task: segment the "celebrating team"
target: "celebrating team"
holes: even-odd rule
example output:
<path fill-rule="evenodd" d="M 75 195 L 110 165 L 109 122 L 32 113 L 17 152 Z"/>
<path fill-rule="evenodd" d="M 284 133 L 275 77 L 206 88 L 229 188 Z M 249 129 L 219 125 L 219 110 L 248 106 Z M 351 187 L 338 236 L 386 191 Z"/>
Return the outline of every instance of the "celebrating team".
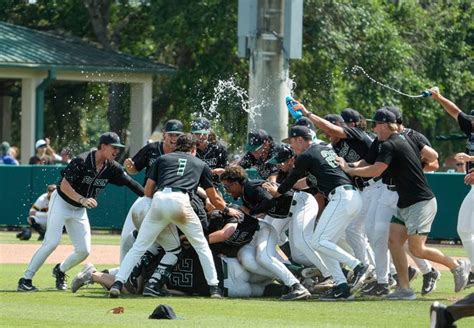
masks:
<path fill-rule="evenodd" d="M 322 301 L 353 300 L 355 294 L 392 300 L 411 300 L 417 297 L 409 285 L 418 270 L 408 266 L 407 254 L 411 256 L 423 275 L 422 295 L 432 293 L 441 274 L 431 263 L 443 264 L 453 273 L 455 293 L 474 284 L 474 197 L 474 117 L 465 114 L 433 88 L 432 95 L 459 124 L 468 137 L 466 152 L 457 157 L 467 165 L 466 183 L 472 186 L 459 212 L 458 231 L 470 261 L 456 260 L 427 245 L 426 240 L 437 210 L 437 202 L 423 172 L 437 168 L 437 153 L 422 134 L 404 127 L 400 110 L 395 107 L 379 108 L 373 117 L 375 139 L 365 132 L 361 115 L 353 109 L 346 109 L 341 113 L 319 117 L 297 102 L 293 108 L 303 115 L 289 131 L 288 137 L 280 146 L 263 130 L 250 131 L 248 138 L 247 151 L 238 165 L 228 166 L 226 147 L 212 135 L 210 122 L 204 118 L 193 120 L 191 134 L 184 134 L 181 121 L 170 120 L 164 126 L 163 142 L 150 143 L 123 164 L 130 175 L 146 169 L 144 188 L 134 182 L 114 159 L 121 145 L 117 135 L 110 133 L 102 134 L 98 150 L 84 158 L 73 160 L 66 168 L 52 198 L 51 212 L 44 241 L 18 285 L 18 291 L 36 291 L 32 277 L 59 242 L 58 233 L 66 224 L 76 251 L 53 270 L 57 289 L 66 289 L 65 272 L 88 257 L 90 246 L 90 231 L 86 208 L 96 207 L 96 190 L 104 188 L 108 182 L 129 187 L 140 196 L 129 211 L 122 232 L 120 268 L 99 273 L 90 263 L 72 280 L 73 293 L 86 284 L 99 283 L 109 289 L 109 297 L 118 297 L 123 293 L 141 293 L 146 296 L 165 296 L 171 293 L 207 295 L 217 299 L 225 295 L 243 297 L 279 294 L 281 300 L 305 299 L 317 293 Z M 248 180 L 244 168 L 255 167 L 262 180 Z M 226 204 L 219 188 L 241 202 L 241 206 Z M 325 144 L 316 138 L 316 127 L 328 136 L 331 144 Z"/>

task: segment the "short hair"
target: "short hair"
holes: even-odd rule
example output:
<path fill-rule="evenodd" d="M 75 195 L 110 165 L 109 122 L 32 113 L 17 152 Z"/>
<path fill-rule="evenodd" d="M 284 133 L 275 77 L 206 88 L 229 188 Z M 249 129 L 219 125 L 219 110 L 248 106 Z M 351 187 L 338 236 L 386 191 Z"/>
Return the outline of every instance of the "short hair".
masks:
<path fill-rule="evenodd" d="M 195 147 L 197 145 L 197 141 L 191 134 L 187 133 L 186 133 L 179 136 L 176 143 L 176 147 L 175 151 L 188 152 L 190 152 L 194 146 Z"/>
<path fill-rule="evenodd" d="M 236 182 L 242 183 L 247 177 L 246 171 L 240 166 L 236 165 L 237 166 L 231 166 L 226 168 L 224 172 L 221 174 L 220 179 L 221 181 L 225 181 L 225 180 L 233 182 L 238 181 Z"/>
<path fill-rule="evenodd" d="M 387 123 L 388 127 L 390 130 L 390 131 L 394 132 L 398 131 L 399 128 L 398 123 Z"/>

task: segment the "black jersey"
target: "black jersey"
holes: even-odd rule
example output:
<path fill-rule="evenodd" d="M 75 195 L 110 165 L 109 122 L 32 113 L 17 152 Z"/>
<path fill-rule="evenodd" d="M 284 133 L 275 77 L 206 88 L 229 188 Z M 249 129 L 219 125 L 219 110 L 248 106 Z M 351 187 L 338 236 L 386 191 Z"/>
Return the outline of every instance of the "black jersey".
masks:
<path fill-rule="evenodd" d="M 227 148 L 220 142 L 213 143 L 208 143 L 208 144 L 205 150 L 200 150 L 198 147 L 196 156 L 202 160 L 208 165 L 211 170 L 218 168 L 224 168 L 228 166 L 228 161 Z M 220 181 L 218 175 L 213 175 L 213 179 L 216 184 Z"/>
<path fill-rule="evenodd" d="M 461 130 L 465 133 L 468 138 L 466 144 L 465 153 L 471 156 L 474 156 L 474 129 L 473 127 L 474 117 L 461 112 L 458 116 L 458 123 Z M 469 172 L 469 170 L 474 168 L 474 162 L 466 162 L 466 172 Z"/>
<path fill-rule="evenodd" d="M 209 296 L 209 287 L 205 278 L 202 267 L 200 263 L 198 255 L 192 247 L 188 248 L 183 248 L 176 266 L 172 272 L 169 280 L 167 284 L 168 289 L 177 290 L 191 295 L 204 296 Z M 223 264 L 221 258 L 215 255 L 214 256 L 214 261 L 219 282 L 219 286 L 222 288 L 224 283 Z"/>
<path fill-rule="evenodd" d="M 405 208 L 418 202 L 434 198 L 434 195 L 428 186 L 426 178 L 423 172 L 419 154 L 415 150 L 411 144 L 407 141 L 405 137 L 397 133 L 393 133 L 387 140 L 382 143 L 379 155 L 377 157 L 376 162 L 382 162 L 388 165 L 387 171 L 396 187 L 399 198 L 397 205 L 400 208 Z"/>
<path fill-rule="evenodd" d="M 268 154 L 267 158 L 261 158 L 257 159 L 253 156 L 251 152 L 247 152 L 242 158 L 239 164 L 242 168 L 246 169 L 254 167 L 259 175 L 263 179 L 269 179 L 267 178 L 273 175 L 276 175 L 278 171 L 278 165 L 268 163 L 269 159 L 274 156 L 274 146 L 275 145 L 271 144 Z"/>
<path fill-rule="evenodd" d="M 372 143 L 372 140 L 367 133 L 363 130 L 359 128 L 355 127 L 344 127 L 343 129 L 347 136 L 347 138 L 339 140 L 333 147 L 334 150 L 338 156 L 344 158 L 345 162 L 351 163 L 356 162 L 364 158 L 368 151 Z"/>
<path fill-rule="evenodd" d="M 61 176 L 68 181 L 74 190 L 82 196 L 86 198 L 96 198 L 100 190 L 105 188 L 108 183 L 120 186 L 125 185 L 138 195 L 144 196 L 143 187 L 127 175 L 120 164 L 112 159 L 112 161 L 106 160 L 101 170 L 97 172 L 95 159 L 96 151 L 85 153 L 83 157 L 75 157 L 61 172 Z M 68 203 L 77 207 L 82 207 L 82 205 L 69 198 L 61 189 L 59 180 L 57 191 L 60 196 Z"/>
<path fill-rule="evenodd" d="M 277 198 L 273 198 L 271 194 L 262 187 L 262 184 L 266 182 L 265 180 L 245 180 L 243 186 L 243 190 L 242 199 L 243 205 L 250 209 L 250 215 L 255 215 L 264 213 L 275 218 L 284 218 L 288 217 L 294 192 L 290 189 L 281 196 Z"/>
<path fill-rule="evenodd" d="M 146 168 L 144 182 L 144 186 L 145 184 L 152 166 L 156 159 L 165 154 L 163 146 L 163 142 L 154 142 L 146 145 L 138 151 L 132 159 L 133 162 L 137 171 L 140 171 Z"/>
<path fill-rule="evenodd" d="M 228 239 L 220 243 L 211 244 L 210 246 L 212 251 L 216 254 L 223 254 L 229 257 L 236 257 L 239 249 L 246 244 L 247 244 L 252 240 L 255 233 L 259 228 L 259 224 L 257 219 L 244 213 L 241 218 L 232 217 L 225 215 L 216 215 L 210 220 L 209 229 L 209 233 L 217 231 L 223 228 L 226 224 L 233 223 L 237 224 L 236 230 L 234 232 Z"/>
<path fill-rule="evenodd" d="M 150 173 L 149 178 L 155 181 L 157 189 L 168 187 L 179 189 L 188 192 L 196 192 L 198 185 L 206 189 L 213 187 L 211 172 L 207 164 L 189 153 L 180 152 L 176 151 L 159 157 L 153 165 L 153 168 Z"/>
<path fill-rule="evenodd" d="M 317 187 L 318 190 L 326 196 L 337 187 L 343 185 L 350 185 L 352 184 L 351 180 L 347 174 L 343 172 L 336 162 L 336 154 L 333 149 L 323 145 L 317 144 L 311 144 L 305 151 L 296 158 L 294 169 L 290 172 L 289 176 L 285 179 L 279 187 L 278 192 L 282 194 L 291 189 L 294 184 L 300 179 L 309 175 L 313 177 L 311 187 Z"/>

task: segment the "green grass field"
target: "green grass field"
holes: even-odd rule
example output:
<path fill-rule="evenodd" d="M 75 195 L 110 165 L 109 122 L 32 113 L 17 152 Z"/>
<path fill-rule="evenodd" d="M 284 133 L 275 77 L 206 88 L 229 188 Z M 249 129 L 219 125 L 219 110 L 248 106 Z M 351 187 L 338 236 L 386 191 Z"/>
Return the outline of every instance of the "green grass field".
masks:
<path fill-rule="evenodd" d="M 34 279 L 34 284 L 42 290 L 36 293 L 16 293 L 17 282 L 26 266 L 25 264 L 1 264 L 0 269 L 0 326 L 85 327 L 155 326 L 159 324 L 169 326 L 234 327 L 298 327 L 302 326 L 325 327 L 429 327 L 429 306 L 436 299 L 448 304 L 468 294 L 469 289 L 458 294 L 453 293 L 453 284 L 451 274 L 445 270 L 436 290 L 432 295 L 423 298 L 418 294 L 417 301 L 388 301 L 361 299 L 351 302 L 326 303 L 316 300 L 293 302 L 283 302 L 272 299 L 235 299 L 213 300 L 207 298 L 185 297 L 152 298 L 130 297 L 119 299 L 108 299 L 104 290 L 96 284 L 80 290 L 75 295 L 70 292 L 59 292 L 54 289 L 54 280 L 51 276 L 52 265 L 44 265 Z M 170 304 L 182 320 L 159 322 L 147 318 L 158 304 Z M 96 243 L 118 244 L 118 236 L 110 235 L 94 235 Z M 474 327 L 474 318 L 460 320 L 457 327 Z M 0 233 L 0 243 L 15 242 L 10 233 Z M 463 255 L 462 249 L 455 247 L 442 247 L 453 255 Z M 107 311 L 121 305 L 125 310 L 123 314 L 112 314 Z M 412 286 L 418 291 L 422 285 L 419 277 Z M 72 278 L 79 270 L 79 266 L 68 272 Z M 105 269 L 108 265 L 95 263 L 98 269 Z M 64 235 L 64 242 L 69 239 Z"/>

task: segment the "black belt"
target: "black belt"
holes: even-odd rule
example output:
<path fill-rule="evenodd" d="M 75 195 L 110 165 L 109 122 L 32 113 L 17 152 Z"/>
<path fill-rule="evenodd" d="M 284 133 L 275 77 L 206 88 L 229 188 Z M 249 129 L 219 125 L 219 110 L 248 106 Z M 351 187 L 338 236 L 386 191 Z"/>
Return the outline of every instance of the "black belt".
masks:
<path fill-rule="evenodd" d="M 164 191 L 165 189 L 169 189 L 173 192 L 176 192 L 187 193 L 187 191 L 183 189 L 179 188 L 171 187 L 162 187 L 164 188 L 159 188 L 158 191 Z"/>
<path fill-rule="evenodd" d="M 343 186 L 339 186 L 332 190 L 329 194 L 330 195 L 334 195 L 336 193 L 336 189 L 340 187 L 343 187 L 343 189 L 348 190 L 358 190 L 352 185 L 341 185 Z"/>
<path fill-rule="evenodd" d="M 387 185 L 387 189 L 391 191 L 396 191 L 396 186 L 394 185 Z"/>

